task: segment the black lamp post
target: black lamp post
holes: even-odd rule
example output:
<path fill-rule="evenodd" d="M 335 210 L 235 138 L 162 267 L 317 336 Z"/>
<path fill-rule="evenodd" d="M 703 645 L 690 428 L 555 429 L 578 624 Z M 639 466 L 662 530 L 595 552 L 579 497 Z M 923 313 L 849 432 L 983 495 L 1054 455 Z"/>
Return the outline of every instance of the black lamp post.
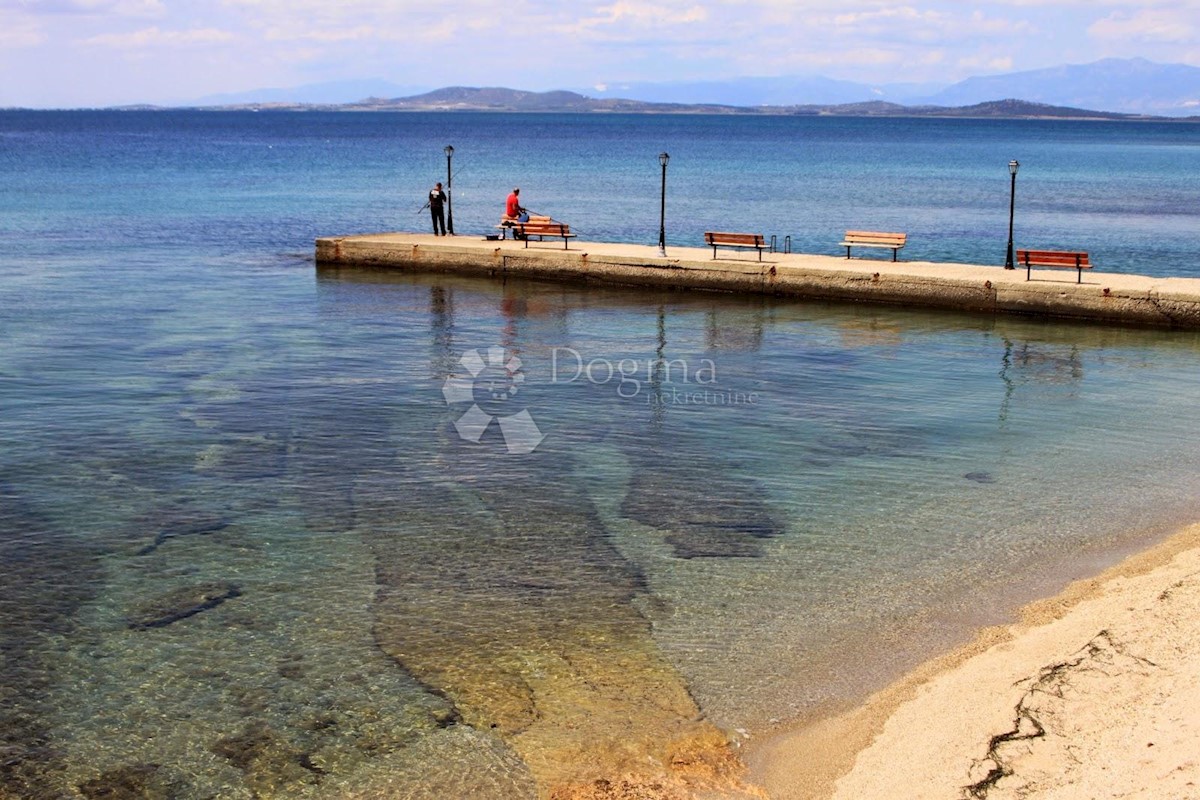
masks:
<path fill-rule="evenodd" d="M 451 161 L 454 151 L 453 145 L 446 145 L 444 150 L 447 160 L 447 231 L 450 235 L 454 235 L 454 229 L 452 209 L 452 178 Z"/>
<path fill-rule="evenodd" d="M 1010 204 L 1010 214 L 1008 235 L 1007 252 L 1005 265 L 1005 269 L 1015 269 L 1014 254 L 1013 231 L 1015 204 L 1015 184 L 1018 171 L 1020 165 L 1016 159 L 1009 162 L 1009 169 L 1011 177 Z"/>
<path fill-rule="evenodd" d="M 662 183 L 660 217 L 659 246 L 659 256 L 664 258 L 666 257 L 665 244 L 665 205 L 666 175 L 667 165 L 670 157 L 668 153 L 662 152 L 658 157 L 662 170 Z"/>

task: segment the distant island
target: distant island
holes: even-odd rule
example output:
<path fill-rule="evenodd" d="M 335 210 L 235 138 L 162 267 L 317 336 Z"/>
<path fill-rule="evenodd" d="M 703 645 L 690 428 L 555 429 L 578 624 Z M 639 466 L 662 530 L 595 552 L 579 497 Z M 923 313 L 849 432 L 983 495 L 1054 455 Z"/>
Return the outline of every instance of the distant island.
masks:
<path fill-rule="evenodd" d="M 193 107 L 206 110 L 399 112 L 408 111 L 437 112 L 478 111 L 504 112 L 759 115 L 882 117 L 999 118 L 1039 119 L 1200 121 L 1200 117 L 1168 117 L 1091 110 L 1010 99 L 998 100 L 962 106 L 908 105 L 884 101 L 874 101 L 834 104 L 774 105 L 749 106 L 655 102 L 615 98 L 598 99 L 569 91 L 534 92 L 505 88 L 446 87 L 428 93 L 398 98 L 369 98 L 355 102 L 335 104 L 298 103 L 246 103 Z M 126 109 L 150 109 L 156 106 L 127 106 Z"/>

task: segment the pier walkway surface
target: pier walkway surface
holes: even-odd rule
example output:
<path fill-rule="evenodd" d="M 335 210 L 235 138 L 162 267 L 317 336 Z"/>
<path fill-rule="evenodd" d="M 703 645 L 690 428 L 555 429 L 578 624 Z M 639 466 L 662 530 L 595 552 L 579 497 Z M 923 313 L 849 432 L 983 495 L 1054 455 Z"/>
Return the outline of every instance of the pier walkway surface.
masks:
<path fill-rule="evenodd" d="M 1165 327 L 1200 329 L 1200 278 L 1166 278 L 1088 271 L 1079 285 L 1075 269 L 1034 269 L 1028 282 L 1025 267 L 1007 271 L 1001 267 L 916 261 L 899 261 L 869 256 L 847 260 L 844 256 L 763 252 L 761 263 L 755 251 L 721 251 L 716 260 L 709 247 L 669 247 L 663 259 L 655 246 L 573 240 L 566 250 L 561 240 L 532 241 L 488 240 L 472 235 L 445 237 L 414 233 L 381 233 L 316 239 L 316 261 L 319 266 L 373 266 L 417 271 L 520 277 L 554 281 L 718 291 L 808 299 L 862 302 L 995 313 L 1007 313 Z"/>

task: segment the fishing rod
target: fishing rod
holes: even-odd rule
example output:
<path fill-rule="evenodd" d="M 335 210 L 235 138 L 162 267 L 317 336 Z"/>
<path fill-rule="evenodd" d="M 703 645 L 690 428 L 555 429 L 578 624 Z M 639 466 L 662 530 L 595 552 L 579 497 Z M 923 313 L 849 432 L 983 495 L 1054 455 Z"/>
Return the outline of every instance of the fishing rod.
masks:
<path fill-rule="evenodd" d="M 430 201 L 427 199 L 423 205 L 413 213 L 419 214 L 428 209 L 430 205 Z M 452 183 L 453 178 L 457 178 L 464 168 L 460 166 L 457 170 L 455 170 L 450 179 L 450 183 Z"/>
<path fill-rule="evenodd" d="M 544 217 L 551 222 L 563 224 L 556 220 L 550 215 L 541 214 L 531 209 L 525 208 L 525 212 L 531 217 Z M 573 231 L 575 229 L 573 225 L 572 227 Z"/>

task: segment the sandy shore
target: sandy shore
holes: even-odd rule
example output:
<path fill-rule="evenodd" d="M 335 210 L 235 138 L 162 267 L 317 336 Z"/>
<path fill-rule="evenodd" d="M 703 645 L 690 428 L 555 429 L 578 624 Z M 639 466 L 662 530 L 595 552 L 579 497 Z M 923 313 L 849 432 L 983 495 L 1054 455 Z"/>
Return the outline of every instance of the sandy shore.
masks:
<path fill-rule="evenodd" d="M 775 800 L 901 798 L 1189 798 L 1200 797 L 1200 554 L 1199 524 L 1093 578 L 1072 584 L 1062 595 L 1026 606 L 1017 624 L 985 630 L 971 645 L 929 663 L 850 712 L 781 737 L 763 748 L 753 761 L 753 777 Z"/>

